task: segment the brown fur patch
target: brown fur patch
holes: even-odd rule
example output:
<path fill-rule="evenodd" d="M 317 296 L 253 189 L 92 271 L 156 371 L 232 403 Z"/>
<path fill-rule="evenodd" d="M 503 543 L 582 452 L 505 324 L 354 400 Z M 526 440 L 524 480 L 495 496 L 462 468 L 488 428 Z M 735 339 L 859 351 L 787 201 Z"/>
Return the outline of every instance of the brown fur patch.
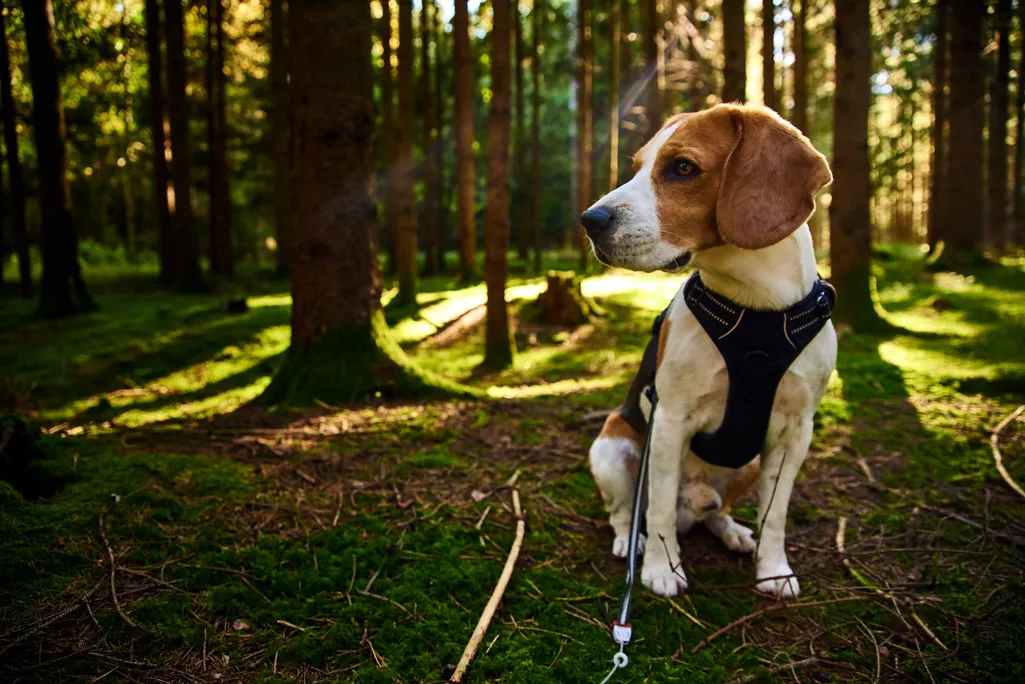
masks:
<path fill-rule="evenodd" d="M 733 505 L 749 491 L 759 478 L 760 472 L 760 456 L 753 461 L 738 470 L 728 484 L 722 494 L 723 503 L 722 508 L 722 513 L 727 513 L 732 509 Z"/>
<path fill-rule="evenodd" d="M 623 438 L 633 440 L 639 444 L 643 442 L 643 435 L 636 430 L 625 420 L 622 417 L 618 411 L 613 411 L 607 418 L 600 433 L 599 438 L 605 438 L 610 439 Z"/>
<path fill-rule="evenodd" d="M 669 317 L 666 317 L 661 327 L 657 350 L 656 363 L 656 370 L 661 366 L 672 322 Z"/>

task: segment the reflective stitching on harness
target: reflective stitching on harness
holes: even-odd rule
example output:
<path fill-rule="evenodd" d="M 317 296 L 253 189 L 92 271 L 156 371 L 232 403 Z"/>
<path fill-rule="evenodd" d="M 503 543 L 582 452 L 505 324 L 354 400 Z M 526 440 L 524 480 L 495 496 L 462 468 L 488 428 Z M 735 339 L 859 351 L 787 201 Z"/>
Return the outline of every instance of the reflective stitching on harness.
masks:
<path fill-rule="evenodd" d="M 725 310 L 731 314 L 736 314 L 736 311 L 718 300 L 707 290 L 703 292 L 707 298 L 718 305 Z"/>
<path fill-rule="evenodd" d="M 706 307 L 700 300 L 697 304 L 698 306 L 717 321 L 723 325 L 730 325 L 724 320 L 717 315 Z"/>
<path fill-rule="evenodd" d="M 725 333 L 718 338 L 720 340 L 724 338 L 737 329 L 743 317 L 746 310 L 742 310 L 739 317 L 737 319 L 736 323 Z"/>
<path fill-rule="evenodd" d="M 819 319 L 815 319 L 791 331 L 795 334 L 805 329 L 818 323 Z"/>
<path fill-rule="evenodd" d="M 787 330 L 787 315 L 784 311 L 783 316 L 783 331 L 787 341 L 791 346 L 794 350 L 798 349 L 791 339 Z"/>
<path fill-rule="evenodd" d="M 816 309 L 809 309 L 796 315 L 792 317 L 794 321 L 795 320 L 801 318 L 807 315 L 816 311 Z"/>

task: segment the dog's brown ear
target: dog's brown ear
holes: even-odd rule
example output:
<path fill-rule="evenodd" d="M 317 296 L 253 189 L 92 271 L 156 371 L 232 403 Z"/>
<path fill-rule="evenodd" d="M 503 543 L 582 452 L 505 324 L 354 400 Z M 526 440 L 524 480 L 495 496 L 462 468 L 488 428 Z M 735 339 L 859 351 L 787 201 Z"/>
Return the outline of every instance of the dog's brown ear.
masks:
<path fill-rule="evenodd" d="M 726 242 L 745 249 L 760 249 L 778 242 L 802 225 L 815 209 L 814 194 L 833 179 L 826 160 L 797 129 L 767 110 L 731 107 L 731 116 L 737 136 L 735 145 L 725 165 L 717 202 L 716 214 L 719 233 Z"/>

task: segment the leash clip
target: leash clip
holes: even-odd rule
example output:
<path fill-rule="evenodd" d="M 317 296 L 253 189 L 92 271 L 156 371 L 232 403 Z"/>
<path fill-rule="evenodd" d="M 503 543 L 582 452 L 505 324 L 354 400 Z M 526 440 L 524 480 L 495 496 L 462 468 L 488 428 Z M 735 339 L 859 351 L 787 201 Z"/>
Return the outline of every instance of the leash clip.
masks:
<path fill-rule="evenodd" d="M 620 645 L 621 647 L 629 644 L 632 634 L 632 628 L 630 623 L 623 624 L 617 621 L 612 621 L 612 634 L 614 641 Z"/>

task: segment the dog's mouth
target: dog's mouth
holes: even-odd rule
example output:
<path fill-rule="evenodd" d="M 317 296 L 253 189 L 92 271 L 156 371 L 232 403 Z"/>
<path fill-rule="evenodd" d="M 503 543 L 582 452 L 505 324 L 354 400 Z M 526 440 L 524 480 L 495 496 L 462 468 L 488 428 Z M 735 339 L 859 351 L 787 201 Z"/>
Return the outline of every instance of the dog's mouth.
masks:
<path fill-rule="evenodd" d="M 689 262 L 691 258 L 691 254 L 688 250 L 684 252 L 668 262 L 659 269 L 668 272 L 674 272 L 683 269 Z"/>

